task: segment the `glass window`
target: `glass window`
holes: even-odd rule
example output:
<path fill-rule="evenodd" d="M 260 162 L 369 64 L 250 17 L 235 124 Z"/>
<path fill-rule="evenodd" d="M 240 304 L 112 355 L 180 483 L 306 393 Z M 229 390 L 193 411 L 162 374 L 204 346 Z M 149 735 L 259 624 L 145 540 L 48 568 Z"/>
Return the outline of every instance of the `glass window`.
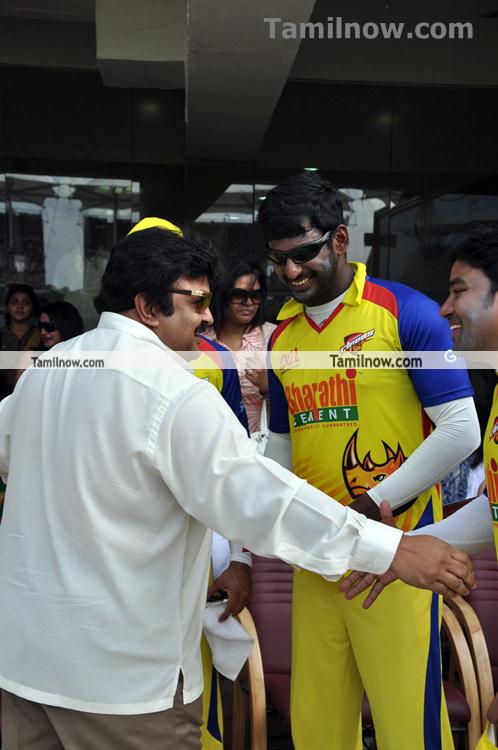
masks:
<path fill-rule="evenodd" d="M 64 299 L 75 305 L 81 313 L 87 328 L 95 324 L 97 316 L 92 300 L 99 291 L 101 277 L 112 247 L 139 219 L 140 186 L 138 182 L 120 179 L 36 175 L 7 173 L 0 176 L 0 274 L 5 287 L 0 293 L 0 298 L 3 303 L 6 287 L 15 282 L 31 284 L 42 302 Z"/>

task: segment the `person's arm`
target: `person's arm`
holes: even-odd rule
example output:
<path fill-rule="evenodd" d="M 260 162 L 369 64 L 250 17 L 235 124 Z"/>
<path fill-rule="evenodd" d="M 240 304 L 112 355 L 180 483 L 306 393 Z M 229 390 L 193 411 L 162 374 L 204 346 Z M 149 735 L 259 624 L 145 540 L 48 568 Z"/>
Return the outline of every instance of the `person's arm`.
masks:
<path fill-rule="evenodd" d="M 473 554 L 494 546 L 494 540 L 493 529 L 488 499 L 486 495 L 481 495 L 444 520 L 407 533 L 407 537 L 423 537 L 429 540 L 431 536 L 444 541 L 469 554 Z M 370 607 L 386 586 L 396 580 L 396 576 L 390 572 L 379 577 L 354 569 L 338 586 L 344 592 L 347 598 L 353 598 L 369 588 L 370 590 L 363 604 L 364 609 Z M 396 526 L 392 510 L 387 502 L 381 502 L 381 514 L 382 522 L 392 527 Z"/>
<path fill-rule="evenodd" d="M 271 368 L 268 372 L 269 388 L 270 417 L 269 426 L 269 438 L 265 450 L 265 455 L 278 463 L 282 466 L 290 471 L 292 470 L 292 447 L 290 433 L 287 400 L 282 386 L 274 371 Z"/>
<path fill-rule="evenodd" d="M 385 499 L 394 510 L 437 482 L 453 467 L 465 459 L 480 444 L 480 430 L 473 400 L 473 393 L 466 370 L 450 369 L 435 370 L 423 368 L 407 370 L 422 407 L 436 427 L 395 473 L 360 498 L 353 506 L 375 518 L 379 518 L 379 503 Z M 394 295 L 398 309 L 398 329 L 400 344 L 404 352 L 445 351 L 452 349 L 451 334 L 448 322 L 439 315 L 439 307 L 435 302 L 416 290 L 391 282 L 380 282 Z"/>
<path fill-rule="evenodd" d="M 475 554 L 494 545 L 493 527 L 488 498 L 483 494 L 473 500 L 445 519 L 437 523 L 409 532 L 409 536 L 416 536 L 421 534 L 434 536 L 469 554 Z"/>
<path fill-rule="evenodd" d="M 367 492 L 378 507 L 381 501 L 386 500 L 394 510 L 433 485 L 443 476 L 475 450 L 480 445 L 480 429 L 474 402 L 472 397 L 467 397 L 430 407 L 425 407 L 426 412 L 436 427 L 407 459 L 394 474 L 387 477 L 378 485 Z"/>
<path fill-rule="evenodd" d="M 11 418 L 15 395 L 13 394 L 3 399 L 0 403 L 0 475 L 6 484 L 10 463 L 10 450 L 11 428 Z"/>
<path fill-rule="evenodd" d="M 488 709 L 487 718 L 490 723 L 498 726 L 498 693 L 497 693 L 491 704 Z"/>
<path fill-rule="evenodd" d="M 207 594 L 208 598 L 216 591 L 225 591 L 228 595 L 228 602 L 219 619 L 222 622 L 232 615 L 237 615 L 243 608 L 247 606 L 250 600 L 252 591 L 252 578 L 251 574 L 252 558 L 251 553 L 243 550 L 242 546 L 230 542 L 231 553 L 229 566 L 210 584 Z"/>
<path fill-rule="evenodd" d="M 183 509 L 206 526 L 264 556 L 277 557 L 336 581 L 349 567 L 382 574 L 389 567 L 406 582 L 440 592 L 466 593 L 473 579 L 468 567 L 468 558 L 444 543 L 406 537 L 399 530 L 373 522 L 341 505 L 267 458 L 259 455 L 254 442 L 249 439 L 222 399 L 204 383 L 198 382 L 167 408 L 157 427 L 151 457 L 154 465 Z M 202 425 L 202 430 L 195 431 L 192 425 Z"/>
<path fill-rule="evenodd" d="M 270 430 L 267 444 L 265 450 L 265 456 L 275 461 L 282 466 L 292 472 L 292 447 L 290 433 L 275 433 Z"/>

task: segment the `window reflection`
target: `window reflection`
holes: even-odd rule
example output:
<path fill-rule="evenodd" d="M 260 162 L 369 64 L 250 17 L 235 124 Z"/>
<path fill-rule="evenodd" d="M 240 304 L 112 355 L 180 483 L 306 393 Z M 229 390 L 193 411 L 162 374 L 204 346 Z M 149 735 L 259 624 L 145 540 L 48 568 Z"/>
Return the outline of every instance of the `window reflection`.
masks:
<path fill-rule="evenodd" d="M 93 324 L 97 318 L 93 305 L 93 298 L 99 290 L 100 280 L 112 247 L 139 219 L 140 183 L 121 179 L 36 175 L 7 173 L 0 176 L 0 274 L 5 287 L 14 282 L 28 283 L 34 287 L 42 300 L 65 299 L 76 305 L 83 317 L 87 327 Z M 5 289 L 0 289 L 0 299 L 3 299 Z"/>

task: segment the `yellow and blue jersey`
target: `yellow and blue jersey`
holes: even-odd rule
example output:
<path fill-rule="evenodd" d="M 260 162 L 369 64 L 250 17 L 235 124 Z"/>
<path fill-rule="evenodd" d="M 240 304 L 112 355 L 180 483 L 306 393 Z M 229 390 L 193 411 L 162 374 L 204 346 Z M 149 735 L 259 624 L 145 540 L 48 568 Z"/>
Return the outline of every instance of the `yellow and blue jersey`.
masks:
<path fill-rule="evenodd" d="M 292 351 L 289 368 L 270 370 L 270 429 L 275 432 L 292 434 L 293 472 L 345 505 L 398 469 L 430 432 L 432 425 L 423 408 L 473 395 L 467 373 L 460 370 L 346 369 L 310 370 L 295 368 L 303 351 L 335 351 L 350 355 L 358 351 L 444 351 L 452 348 L 448 323 L 440 317 L 437 304 L 423 294 L 402 284 L 368 278 L 364 264 L 351 264 L 356 274 L 343 300 L 320 327 L 307 315 L 302 304 L 292 300 L 286 303 L 279 314 L 280 323 L 269 342 L 271 351 Z M 440 488 L 436 485 L 395 511 L 398 527 L 406 531 L 441 519 Z"/>
<path fill-rule="evenodd" d="M 244 428 L 249 432 L 247 415 L 243 401 L 238 373 L 235 365 L 231 368 L 224 367 L 221 358 L 216 358 L 216 352 L 225 352 L 224 357 L 229 356 L 229 351 L 225 346 L 202 335 L 198 335 L 198 348 L 204 355 L 209 357 L 209 366 L 204 365 L 205 360 L 202 356 L 194 362 L 194 374 L 201 379 L 207 380 L 213 384 L 237 417 Z M 212 368 L 213 360 L 219 367 Z"/>
<path fill-rule="evenodd" d="M 432 425 L 423 409 L 473 394 L 466 371 L 341 368 L 337 366 L 322 370 L 300 369 L 299 364 L 306 351 L 340 352 L 352 359 L 358 351 L 437 351 L 451 349 L 450 327 L 439 315 L 438 306 L 424 295 L 401 284 L 368 278 L 364 264 L 352 264 L 356 274 L 341 303 L 320 326 L 308 317 L 302 304 L 292 300 L 281 309 L 279 325 L 270 342 L 272 352 L 289 352 L 288 357 L 273 357 L 274 370 L 270 372 L 270 430 L 291 435 L 294 472 L 345 505 L 396 471 L 429 434 Z M 347 601 L 337 585 L 303 569 L 294 574 L 293 600 L 291 706 L 293 740 L 296 750 L 361 750 L 361 702 L 364 689 L 370 699 L 378 747 L 408 750 L 448 750 L 453 747 L 442 691 L 439 637 L 440 604 L 437 596 L 395 581 L 371 609 L 364 611 L 360 597 Z M 442 516 L 439 488 L 433 486 L 396 511 L 398 526 L 408 530 L 437 520 Z"/>
<path fill-rule="evenodd" d="M 493 403 L 485 434 L 483 446 L 483 455 L 487 492 L 489 500 L 497 555 L 498 560 L 498 384 L 494 392 Z"/>
<path fill-rule="evenodd" d="M 229 352 L 226 347 L 201 335 L 197 335 L 197 345 L 201 355 L 193 362 L 193 373 L 201 379 L 208 380 L 219 392 L 249 434 L 248 420 L 242 397 L 238 372 L 235 367 L 231 368 L 223 367 L 223 362 L 216 352 Z M 203 722 L 201 732 L 201 744 L 202 750 L 220 750 L 223 746 L 223 719 L 221 697 L 218 672 L 213 666 L 211 652 L 204 635 L 201 640 L 201 651 L 204 679 L 203 704 Z M 213 367 L 213 361 L 217 366 Z"/>

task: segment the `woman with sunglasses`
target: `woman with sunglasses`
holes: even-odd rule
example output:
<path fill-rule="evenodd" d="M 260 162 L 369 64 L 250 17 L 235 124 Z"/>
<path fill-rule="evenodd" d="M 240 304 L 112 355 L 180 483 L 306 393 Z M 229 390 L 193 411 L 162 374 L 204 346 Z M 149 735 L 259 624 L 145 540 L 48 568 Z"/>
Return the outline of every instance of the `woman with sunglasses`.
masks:
<path fill-rule="evenodd" d="M 55 345 L 63 341 L 70 339 L 83 333 L 84 328 L 83 321 L 79 312 L 71 303 L 64 301 L 57 301 L 43 306 L 40 316 L 38 325 L 44 350 L 49 350 Z"/>
<path fill-rule="evenodd" d="M 266 281 L 264 272 L 258 263 L 252 258 L 236 258 L 227 266 L 221 282 L 215 291 L 212 308 L 214 326 L 205 335 L 220 342 L 233 351 L 258 351 L 267 349 L 268 341 L 276 325 L 264 321 L 264 304 L 266 296 Z M 250 433 L 257 432 L 260 428 L 262 406 L 268 392 L 268 382 L 267 371 L 263 369 L 248 369 L 238 368 L 243 399 L 248 418 Z"/>

